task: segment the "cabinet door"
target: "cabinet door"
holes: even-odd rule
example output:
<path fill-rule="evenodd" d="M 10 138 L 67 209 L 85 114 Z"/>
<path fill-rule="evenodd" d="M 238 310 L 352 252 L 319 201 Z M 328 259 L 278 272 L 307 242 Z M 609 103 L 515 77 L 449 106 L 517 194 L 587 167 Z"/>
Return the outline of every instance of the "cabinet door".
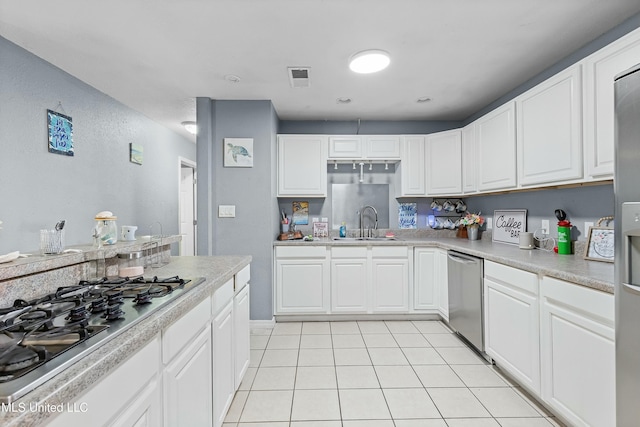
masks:
<path fill-rule="evenodd" d="M 438 310 L 438 307 L 436 283 L 435 279 L 437 262 L 436 250 L 427 248 L 416 248 L 414 251 L 414 310 Z"/>
<path fill-rule="evenodd" d="M 378 259 L 374 258 L 372 261 L 372 274 L 373 312 L 407 312 L 409 308 L 408 287 L 408 259 Z"/>
<path fill-rule="evenodd" d="M 436 268 L 434 277 L 436 282 L 437 292 L 438 310 L 440 314 L 445 320 L 449 321 L 449 311 L 448 288 L 448 271 L 447 252 L 443 250 L 436 250 Z"/>
<path fill-rule="evenodd" d="M 542 301 L 541 314 L 542 394 L 543 400 L 573 425 L 603 427 L 616 425 L 615 404 L 615 359 L 614 300 L 613 295 L 551 278 L 545 277 L 542 282 L 541 291 Z"/>
<path fill-rule="evenodd" d="M 310 135 L 278 135 L 278 197 L 326 197 L 327 191 L 327 137 Z"/>
<path fill-rule="evenodd" d="M 492 357 L 501 368 L 507 371 L 524 386 L 532 392 L 539 395 L 540 391 L 540 380 L 538 290 L 537 275 L 490 262 L 485 261 L 484 298 L 485 326 L 485 349 L 487 354 Z"/>
<path fill-rule="evenodd" d="M 640 30 L 635 30 L 586 58 L 584 62 L 585 78 L 585 138 L 586 144 L 585 151 L 586 177 L 592 179 L 610 179 L 614 175 L 614 76 L 630 68 L 640 62 Z"/>
<path fill-rule="evenodd" d="M 516 186 L 516 145 L 515 122 L 515 102 L 509 102 L 475 121 L 476 133 L 478 172 L 478 187 L 479 191 L 495 190 L 512 188 Z"/>
<path fill-rule="evenodd" d="M 554 76 L 518 97 L 516 102 L 517 120 L 518 174 L 519 184 L 524 185 L 555 183 L 583 178 L 582 139 L 582 104 L 581 65 L 576 65 Z"/>
<path fill-rule="evenodd" d="M 329 313 L 329 272 L 326 258 L 320 259 L 276 259 L 276 314 L 301 313 Z"/>
<path fill-rule="evenodd" d="M 365 136 L 365 157 L 368 159 L 390 159 L 388 160 L 400 159 L 400 137 L 392 135 L 379 135 L 374 136 Z"/>
<path fill-rule="evenodd" d="M 212 331 L 213 355 L 213 417 L 214 427 L 220 427 L 232 402 L 235 391 L 234 377 L 235 379 L 234 360 L 233 301 L 230 301 L 214 318 Z M 179 423 L 174 425 L 192 425 Z"/>
<path fill-rule="evenodd" d="M 249 365 L 250 359 L 250 287 L 248 283 L 237 293 L 234 298 L 233 314 L 234 324 L 233 335 L 234 333 L 234 370 L 235 374 L 234 383 L 234 390 L 237 390 L 240 385 Z"/>
<path fill-rule="evenodd" d="M 425 153 L 426 149 L 424 136 L 403 136 L 402 146 L 401 161 L 399 166 L 400 172 L 400 184 L 401 189 L 397 197 L 416 196 L 426 196 L 426 184 Z"/>
<path fill-rule="evenodd" d="M 368 277 L 368 264 L 366 256 L 366 248 L 362 248 L 365 252 L 365 258 L 353 259 L 332 259 L 331 264 L 331 312 L 344 312 L 363 313 L 368 311 L 368 301 L 367 294 L 369 278 Z"/>
<path fill-rule="evenodd" d="M 462 190 L 465 194 L 477 192 L 477 167 L 475 123 L 471 123 L 463 128 L 461 137 L 462 141 L 462 152 L 461 156 L 462 160 Z"/>
<path fill-rule="evenodd" d="M 166 366 L 163 374 L 164 394 L 164 416 L 165 424 L 169 426 L 212 426 L 212 380 L 211 327 L 207 326 L 187 347 Z"/>
<path fill-rule="evenodd" d="M 462 170 L 461 147 L 461 130 L 454 130 L 428 135 L 426 138 L 426 164 L 427 195 L 449 195 L 460 194 L 462 191 Z"/>
<path fill-rule="evenodd" d="M 363 143 L 363 137 L 353 135 L 355 136 L 329 136 L 329 159 L 360 159 L 364 156 Z"/>
<path fill-rule="evenodd" d="M 158 377 L 152 380 L 145 388 L 136 394 L 136 396 L 129 406 L 111 425 L 111 427 L 156 427 L 162 425 L 162 388 Z"/>
<path fill-rule="evenodd" d="M 159 335 L 126 360 L 121 362 L 114 371 L 99 379 L 97 384 L 68 406 L 78 410 L 63 412 L 51 420 L 48 426 L 61 427 L 105 426 L 110 425 L 114 422 L 118 425 L 135 425 L 138 421 L 143 423 L 148 421 L 152 426 L 161 425 L 162 404 L 158 400 L 157 391 L 161 366 L 160 355 L 160 339 Z"/>

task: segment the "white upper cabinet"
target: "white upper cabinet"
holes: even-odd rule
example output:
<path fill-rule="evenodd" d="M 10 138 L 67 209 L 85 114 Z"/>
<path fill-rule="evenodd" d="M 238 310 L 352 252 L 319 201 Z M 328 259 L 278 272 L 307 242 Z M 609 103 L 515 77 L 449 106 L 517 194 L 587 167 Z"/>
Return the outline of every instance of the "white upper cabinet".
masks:
<path fill-rule="evenodd" d="M 328 151 L 327 136 L 321 135 L 278 135 L 278 197 L 327 197 L 327 163 Z"/>
<path fill-rule="evenodd" d="M 342 159 L 357 160 L 361 159 L 370 160 L 400 160 L 400 137 L 396 135 L 337 135 L 335 136 L 329 136 L 329 159 L 337 160 Z"/>
<path fill-rule="evenodd" d="M 449 195 L 460 194 L 462 191 L 462 172 L 461 149 L 461 129 L 453 130 L 426 135 L 426 181 L 427 195 Z"/>
<path fill-rule="evenodd" d="M 425 136 L 419 135 L 414 136 L 404 136 L 402 141 L 401 160 L 399 167 L 395 170 L 397 174 L 399 168 L 400 184 L 400 191 L 396 197 L 401 197 L 426 196 L 426 176 L 425 163 L 426 159 L 425 154 L 426 147 Z"/>
<path fill-rule="evenodd" d="M 478 190 L 483 191 L 507 189 L 516 187 L 516 160 L 515 105 L 514 101 L 508 103 L 496 109 L 475 121 L 476 131 L 478 178 Z"/>
<path fill-rule="evenodd" d="M 583 178 L 582 141 L 582 102 L 581 65 L 576 65 L 559 73 L 520 96 L 516 99 L 517 125 L 518 181 L 521 186 L 550 183 L 559 183 Z"/>
<path fill-rule="evenodd" d="M 585 116 L 585 179 L 612 179 L 614 168 L 614 77 L 620 73 L 640 62 L 640 30 L 636 30 L 591 55 L 584 60 Z"/>
<path fill-rule="evenodd" d="M 462 152 L 461 156 L 462 162 L 462 192 L 465 194 L 477 192 L 477 167 L 476 144 L 476 134 L 475 136 L 476 127 L 475 122 L 465 126 L 462 130 L 461 138 Z"/>
<path fill-rule="evenodd" d="M 363 136 L 353 135 L 351 136 L 329 136 L 329 159 L 358 159 L 362 158 L 364 153 L 363 146 Z"/>
<path fill-rule="evenodd" d="M 372 159 L 383 159 L 396 160 L 400 159 L 400 137 L 396 135 L 374 135 L 365 137 L 365 158 Z"/>

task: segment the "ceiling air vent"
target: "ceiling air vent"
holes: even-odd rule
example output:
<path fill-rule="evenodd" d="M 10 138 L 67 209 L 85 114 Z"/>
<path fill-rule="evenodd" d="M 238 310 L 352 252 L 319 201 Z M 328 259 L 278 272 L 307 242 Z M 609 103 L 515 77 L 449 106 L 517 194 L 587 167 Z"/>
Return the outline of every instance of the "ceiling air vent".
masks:
<path fill-rule="evenodd" d="M 289 80 L 291 87 L 296 88 L 305 88 L 310 86 L 310 80 L 309 75 L 310 67 L 288 67 Z"/>

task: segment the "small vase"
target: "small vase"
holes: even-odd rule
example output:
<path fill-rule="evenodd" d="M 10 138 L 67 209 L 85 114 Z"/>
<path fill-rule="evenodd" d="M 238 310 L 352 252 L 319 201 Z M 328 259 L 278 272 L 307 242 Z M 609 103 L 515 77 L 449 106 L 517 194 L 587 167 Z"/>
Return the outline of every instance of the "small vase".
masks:
<path fill-rule="evenodd" d="M 480 227 L 476 224 L 472 225 L 468 225 L 467 228 L 467 236 L 469 240 L 478 240 L 479 228 Z"/>

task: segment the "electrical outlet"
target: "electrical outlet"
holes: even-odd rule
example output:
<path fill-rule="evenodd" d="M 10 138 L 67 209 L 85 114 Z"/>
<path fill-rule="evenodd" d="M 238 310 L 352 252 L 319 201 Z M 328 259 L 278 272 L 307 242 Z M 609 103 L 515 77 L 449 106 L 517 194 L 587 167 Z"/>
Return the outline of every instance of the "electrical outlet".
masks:
<path fill-rule="evenodd" d="M 588 233 L 589 229 L 594 226 L 594 223 L 592 222 L 585 222 L 584 225 L 584 232 L 585 234 Z"/>
<path fill-rule="evenodd" d="M 542 223 L 541 228 L 541 234 L 544 235 L 548 235 L 550 231 L 549 232 L 550 223 L 549 225 L 549 220 L 542 220 L 541 223 Z"/>
<path fill-rule="evenodd" d="M 486 220 L 486 229 L 488 230 L 492 229 L 492 222 L 493 218 L 489 217 L 487 217 Z"/>

